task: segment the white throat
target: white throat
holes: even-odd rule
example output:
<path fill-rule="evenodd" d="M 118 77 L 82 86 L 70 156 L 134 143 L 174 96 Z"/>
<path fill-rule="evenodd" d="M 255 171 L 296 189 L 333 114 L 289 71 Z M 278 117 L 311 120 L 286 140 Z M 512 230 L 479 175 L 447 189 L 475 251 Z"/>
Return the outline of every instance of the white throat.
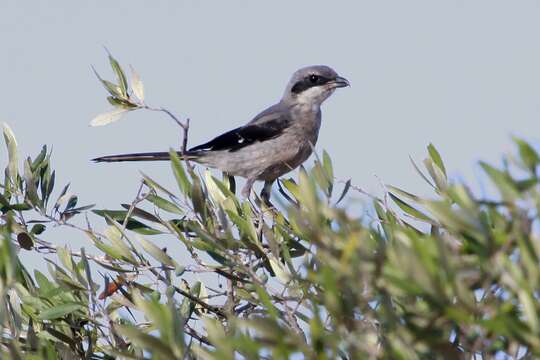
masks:
<path fill-rule="evenodd" d="M 329 90 L 322 87 L 313 87 L 308 89 L 295 96 L 295 102 L 300 105 L 305 105 L 314 107 L 318 108 L 334 91 L 336 89 Z"/>

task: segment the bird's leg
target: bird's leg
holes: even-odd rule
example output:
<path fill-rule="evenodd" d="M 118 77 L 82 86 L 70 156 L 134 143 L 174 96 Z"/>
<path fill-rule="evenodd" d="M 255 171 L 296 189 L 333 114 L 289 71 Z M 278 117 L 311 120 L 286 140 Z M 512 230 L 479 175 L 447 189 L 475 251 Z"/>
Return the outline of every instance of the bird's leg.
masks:
<path fill-rule="evenodd" d="M 270 201 L 271 192 L 273 181 L 265 181 L 264 186 L 261 192 L 260 196 L 261 198 L 267 206 L 272 207 L 274 207 L 273 206 Z"/>
<path fill-rule="evenodd" d="M 231 175 L 225 172 L 223 172 L 223 178 L 228 182 L 229 190 L 234 194 L 236 194 L 236 182 L 234 176 Z"/>
<path fill-rule="evenodd" d="M 241 192 L 242 197 L 248 199 L 253 185 L 256 179 L 254 178 L 248 178 Z"/>

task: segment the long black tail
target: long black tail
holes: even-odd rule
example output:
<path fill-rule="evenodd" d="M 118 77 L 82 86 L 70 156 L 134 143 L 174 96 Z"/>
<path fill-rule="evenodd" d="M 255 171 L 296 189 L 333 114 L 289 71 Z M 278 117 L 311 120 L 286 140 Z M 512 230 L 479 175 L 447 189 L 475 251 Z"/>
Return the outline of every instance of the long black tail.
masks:
<path fill-rule="evenodd" d="M 92 159 L 92 161 L 97 162 L 112 162 L 135 161 L 163 161 L 170 160 L 170 154 L 167 152 L 149 152 L 145 153 L 136 153 L 128 154 L 112 155 L 100 157 Z M 193 154 L 189 152 L 184 155 L 180 152 L 176 153 L 183 159 L 192 159 L 194 158 Z"/>

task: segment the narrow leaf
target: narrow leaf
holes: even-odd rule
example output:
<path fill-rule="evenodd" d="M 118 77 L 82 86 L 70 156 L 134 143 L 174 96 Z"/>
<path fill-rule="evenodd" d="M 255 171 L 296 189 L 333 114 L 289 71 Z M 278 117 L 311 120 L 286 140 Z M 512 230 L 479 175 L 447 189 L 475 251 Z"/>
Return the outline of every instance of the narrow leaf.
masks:
<path fill-rule="evenodd" d="M 445 177 L 447 176 L 445 167 L 441 157 L 439 153 L 436 149 L 434 145 L 430 143 L 427 148 L 431 158 L 435 164 L 439 167 L 442 172 L 444 173 Z"/>
<path fill-rule="evenodd" d="M 388 193 L 389 195 L 392 199 L 398 206 L 398 207 L 406 213 L 420 220 L 423 220 L 429 222 L 434 222 L 429 217 L 420 211 L 416 209 L 407 203 L 405 202 L 395 195 L 391 193 Z"/>
<path fill-rule="evenodd" d="M 174 213 L 178 214 L 183 215 L 184 213 L 177 205 L 170 201 L 156 195 L 149 195 L 145 198 L 159 208 L 168 212 Z"/>
<path fill-rule="evenodd" d="M 101 114 L 97 116 L 90 122 L 90 126 L 94 127 L 99 126 L 103 126 L 119 120 L 125 113 L 129 111 L 130 110 L 124 109 L 116 109 L 110 112 Z"/>
<path fill-rule="evenodd" d="M 162 264 L 173 267 L 175 267 L 178 265 L 168 254 L 153 243 L 149 241 L 143 237 L 137 236 L 139 242 L 145 251 L 149 254 L 156 260 Z"/>
<path fill-rule="evenodd" d="M 123 97 L 127 97 L 127 88 L 128 90 L 127 80 L 125 75 L 121 67 L 116 59 L 109 53 L 109 60 L 112 68 L 116 75 L 118 80 L 121 93 Z"/>
<path fill-rule="evenodd" d="M 81 304 L 75 303 L 68 303 L 64 304 L 58 305 L 43 311 L 37 316 L 41 320 L 50 320 L 59 318 L 71 313 L 82 308 Z"/>
<path fill-rule="evenodd" d="M 518 146 L 519 153 L 521 158 L 523 162 L 531 171 L 531 172 L 535 173 L 536 167 L 540 162 L 540 157 L 533 147 L 523 140 L 515 137 L 513 139 Z"/>
<path fill-rule="evenodd" d="M 144 102 L 144 87 L 139 75 L 132 66 L 130 66 L 131 72 L 131 83 L 133 91 L 135 95 L 142 102 Z"/>
<path fill-rule="evenodd" d="M 9 176 L 13 184 L 16 184 L 17 180 L 18 170 L 17 143 L 16 139 L 10 127 L 5 123 L 3 125 L 3 131 L 4 137 L 8 151 L 8 170 Z"/>
<path fill-rule="evenodd" d="M 183 194 L 189 195 L 191 188 L 191 184 L 188 179 L 187 175 L 181 162 L 180 157 L 176 151 L 170 149 L 169 154 L 170 152 L 171 163 L 172 169 L 178 185 Z"/>
<path fill-rule="evenodd" d="M 351 184 L 351 179 L 350 179 L 346 181 L 344 188 L 340 196 L 336 202 L 335 205 L 339 204 L 345 197 L 349 190 L 350 190 Z"/>

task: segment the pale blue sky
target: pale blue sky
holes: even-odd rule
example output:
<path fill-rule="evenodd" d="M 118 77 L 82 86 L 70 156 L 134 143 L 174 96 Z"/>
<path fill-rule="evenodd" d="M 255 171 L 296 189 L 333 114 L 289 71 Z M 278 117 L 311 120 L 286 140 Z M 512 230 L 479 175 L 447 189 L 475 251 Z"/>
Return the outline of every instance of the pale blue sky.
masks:
<path fill-rule="evenodd" d="M 179 144 L 180 131 L 168 118 L 156 113 L 136 113 L 115 124 L 101 128 L 90 128 L 87 123 L 97 114 L 109 109 L 105 92 L 89 69 L 93 64 L 104 77 L 112 78 L 102 46 L 107 46 L 123 65 L 131 64 L 138 70 L 145 84 L 148 102 L 191 118 L 191 146 L 250 120 L 253 115 L 279 99 L 292 71 L 309 64 L 328 64 L 350 80 L 353 87 L 339 90 L 324 106 L 321 134 L 317 148 L 332 154 L 337 178 L 352 178 L 356 185 L 380 194 L 379 180 L 423 193 L 429 192 L 408 161 L 409 154 L 421 162 L 430 141 L 440 149 L 450 173 L 474 181 L 479 172 L 473 166 L 478 159 L 496 161 L 511 148 L 510 134 L 521 135 L 535 142 L 540 138 L 540 1 L 465 0 L 281 1 L 76 1 L 44 1 L 2 0 L 0 7 L 0 80 L 0 120 L 9 123 L 18 138 L 21 154 L 36 154 L 44 142 L 52 146 L 58 182 L 70 182 L 83 203 L 97 202 L 100 207 L 114 207 L 133 198 L 138 187 L 138 168 L 166 184 L 174 184 L 166 164 L 129 164 L 95 165 L 88 160 L 96 156 L 123 152 L 165 150 Z M 0 166 L 4 166 L 6 157 L 1 149 Z"/>

